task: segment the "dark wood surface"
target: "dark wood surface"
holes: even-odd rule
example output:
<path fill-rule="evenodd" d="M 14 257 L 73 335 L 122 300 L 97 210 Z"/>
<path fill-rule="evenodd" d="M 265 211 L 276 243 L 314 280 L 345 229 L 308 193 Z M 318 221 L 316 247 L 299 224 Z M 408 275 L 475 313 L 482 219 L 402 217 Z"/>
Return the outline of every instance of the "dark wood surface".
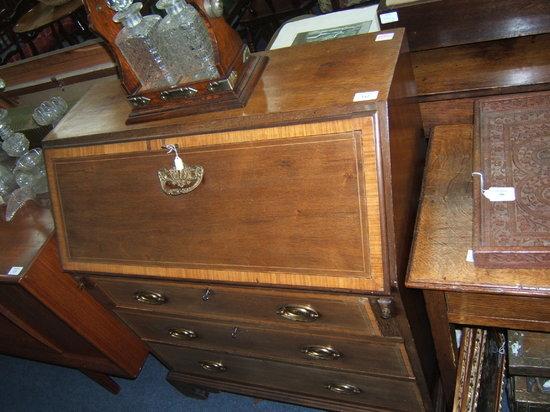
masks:
<path fill-rule="evenodd" d="M 11 222 L 1 222 L 0 244 L 2 248 L 0 284 L 0 321 L 3 325 L 0 342 L 0 352 L 7 354 L 68 366 L 88 371 L 98 377 L 105 374 L 112 374 L 127 377 L 135 377 L 139 373 L 148 351 L 135 335 L 110 313 L 103 308 L 66 273 L 62 270 L 58 255 L 57 245 L 53 233 L 53 222 L 50 211 L 30 202 L 23 207 Z M 20 275 L 7 275 L 12 266 L 22 266 Z M 107 385 L 108 379 L 103 380 Z"/>
<path fill-rule="evenodd" d="M 57 87 L 61 85 L 68 85 L 87 80 L 110 76 L 116 74 L 116 66 L 101 42 L 97 40 L 91 40 L 76 46 L 72 46 L 56 51 L 29 58 L 16 62 L 0 66 L 0 78 L 4 79 L 7 85 L 5 92 L 8 96 L 16 96 Z"/>
<path fill-rule="evenodd" d="M 332 336 L 308 329 L 308 332 L 288 329 L 271 329 L 264 323 L 260 325 L 250 323 L 243 319 L 235 319 L 231 321 L 214 321 L 206 319 L 196 319 L 179 317 L 171 315 L 163 316 L 120 310 L 116 313 L 140 336 L 147 341 L 194 348 L 211 350 L 272 359 L 298 364 L 355 372 L 370 373 L 401 377 L 412 377 L 412 371 L 404 354 L 403 344 L 397 339 L 384 339 L 377 337 L 370 339 L 351 339 L 349 334 L 332 333 Z M 315 358 L 316 347 L 330 348 L 337 353 L 333 358 Z M 185 335 L 171 335 L 169 331 L 180 330 L 193 331 L 194 337 L 190 338 Z M 311 356 L 304 353 L 305 348 L 310 348 Z"/>
<path fill-rule="evenodd" d="M 472 248 L 473 211 L 472 190 L 472 126 L 468 125 L 436 127 L 430 143 L 430 153 L 426 168 L 420 210 L 417 221 L 415 242 L 412 253 L 407 285 L 415 288 L 494 293 L 547 297 L 550 291 L 550 271 L 542 269 L 485 269 L 475 267 L 473 263 L 466 261 L 467 250 Z"/>
<path fill-rule="evenodd" d="M 435 49 L 417 52 L 411 54 L 418 92 L 421 101 L 454 99 L 537 90 L 546 90 L 550 88 L 550 34 L 539 35 Z"/>
<path fill-rule="evenodd" d="M 80 158 L 56 163 L 57 180 L 71 259 L 88 261 L 99 260 L 122 264 L 173 266 L 260 271 L 273 271 L 373 277 L 368 258 L 368 228 L 360 220 L 366 213 L 362 176 L 357 172 L 363 168 L 362 159 L 357 158 L 361 143 L 359 136 L 341 134 L 280 141 L 276 143 L 236 144 L 185 151 L 185 161 L 189 164 L 203 166 L 206 172 L 204 180 L 195 191 L 180 197 L 168 196 L 161 191 L 156 171 L 172 165 L 172 156 L 162 152 L 112 156 L 86 161 L 84 168 Z M 173 242 L 184 232 L 185 242 Z M 162 231 L 158 221 L 165 221 Z M 105 239 L 97 244 L 93 239 Z M 135 221 L 142 222 L 137 228 Z"/>
<path fill-rule="evenodd" d="M 548 355 L 550 348 L 550 334 L 516 330 L 508 330 L 508 342 L 507 346 L 508 350 L 509 368 L 510 374 L 515 375 L 542 377 L 550 378 L 550 359 Z"/>
<path fill-rule="evenodd" d="M 306 394 L 313 397 L 337 400 L 344 404 L 348 403 L 356 405 L 359 411 L 362 406 L 378 407 L 397 411 L 422 410 L 422 405 L 420 395 L 413 381 L 405 379 L 392 379 L 374 376 L 352 374 L 341 371 L 331 371 L 310 367 L 306 367 L 261 359 L 257 359 L 195 349 L 183 349 L 178 347 L 161 344 L 152 344 L 155 353 L 165 362 L 173 367 L 177 372 L 210 378 L 214 380 L 225 380 L 247 384 L 248 386 L 269 387 L 294 393 Z M 329 384 L 351 383 L 360 389 L 361 393 L 351 394 L 337 394 L 326 388 Z M 223 372 L 213 372 L 204 370 L 201 366 L 201 361 L 213 361 L 223 363 L 227 369 Z"/>
<path fill-rule="evenodd" d="M 547 223 L 550 218 L 550 204 L 546 192 L 550 184 L 550 175 L 547 158 L 550 146 L 550 93 L 541 92 L 537 93 L 487 98 L 476 101 L 473 168 L 476 172 L 481 173 L 484 183 L 482 188 L 480 176 L 476 176 L 473 187 L 474 209 L 473 251 L 475 265 L 479 267 L 492 268 L 539 268 L 550 269 L 550 228 Z M 483 196 L 481 191 L 491 187 L 513 187 L 515 192 L 515 200 L 511 202 L 493 202 Z"/>
<path fill-rule="evenodd" d="M 377 109 L 373 102 L 387 100 L 395 66 L 400 53 L 403 36 L 402 30 L 395 30 L 395 37 L 392 41 L 375 42 L 375 33 L 339 39 L 329 42 L 315 43 L 267 52 L 269 63 L 253 92 L 245 108 L 183 117 L 128 126 L 125 123 L 131 108 L 116 80 L 107 82 L 88 92 L 78 104 L 68 113 L 47 138 L 44 144 L 51 147 L 88 143 L 95 144 L 169 136 L 252 128 L 359 115 Z M 355 92 L 378 91 L 378 99 L 353 103 Z M 365 65 L 369 66 L 368 72 L 356 69 Z M 348 53 L 351 48 L 355 53 Z"/>
<path fill-rule="evenodd" d="M 381 24 L 382 29 L 398 27 L 405 27 L 408 34 L 410 47 L 413 51 L 439 48 L 463 44 L 518 37 L 550 32 L 550 4 L 545 0 L 457 0 L 415 1 L 392 6 L 390 1 L 382 0 L 377 13 L 382 14 L 394 11 L 398 13 L 398 22 Z"/>
<path fill-rule="evenodd" d="M 290 291 L 284 291 L 216 285 L 136 280 L 124 280 L 98 277 L 91 278 L 118 308 L 152 311 L 161 314 L 171 314 L 196 317 L 205 316 L 214 319 L 229 321 L 233 319 L 240 319 L 246 322 L 258 323 L 276 328 L 306 331 L 339 331 L 339 333 L 361 336 L 380 336 L 381 332 L 373 311 L 370 306 L 368 298 L 361 298 L 343 295 L 331 295 Z M 298 305 L 310 307 L 320 315 L 317 320 L 310 322 L 296 322 L 277 315 L 277 310 L 285 305 Z M 135 298 L 135 293 L 141 291 L 150 291 L 162 294 L 166 299 L 166 303 L 154 305 L 138 302 Z M 208 291 L 210 297 L 206 300 L 202 299 Z"/>

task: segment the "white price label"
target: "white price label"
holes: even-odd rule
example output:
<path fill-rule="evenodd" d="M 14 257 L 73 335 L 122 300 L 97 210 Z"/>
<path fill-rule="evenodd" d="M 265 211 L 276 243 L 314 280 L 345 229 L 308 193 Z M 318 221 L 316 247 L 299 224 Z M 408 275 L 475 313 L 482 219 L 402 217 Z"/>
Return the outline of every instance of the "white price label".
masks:
<path fill-rule="evenodd" d="M 385 41 L 392 40 L 394 37 L 394 33 L 392 32 L 388 33 L 386 33 L 378 34 L 375 39 L 375 41 Z"/>
<path fill-rule="evenodd" d="M 355 93 L 353 100 L 353 102 L 357 102 L 364 101 L 373 100 L 377 99 L 379 91 L 369 91 L 367 92 L 361 92 Z"/>
<path fill-rule="evenodd" d="M 474 262 L 474 257 L 472 248 L 467 251 L 466 260 L 468 262 Z"/>
<path fill-rule="evenodd" d="M 492 202 L 499 202 L 514 201 L 516 200 L 515 191 L 515 187 L 491 187 L 482 192 L 484 196 Z"/>
<path fill-rule="evenodd" d="M 8 275 L 12 275 L 14 276 L 18 275 L 22 272 L 23 268 L 24 267 L 13 267 L 9 270 Z"/>
<path fill-rule="evenodd" d="M 383 25 L 384 24 L 390 23 L 398 21 L 398 13 L 396 12 L 390 12 L 388 13 L 380 14 L 380 21 Z"/>

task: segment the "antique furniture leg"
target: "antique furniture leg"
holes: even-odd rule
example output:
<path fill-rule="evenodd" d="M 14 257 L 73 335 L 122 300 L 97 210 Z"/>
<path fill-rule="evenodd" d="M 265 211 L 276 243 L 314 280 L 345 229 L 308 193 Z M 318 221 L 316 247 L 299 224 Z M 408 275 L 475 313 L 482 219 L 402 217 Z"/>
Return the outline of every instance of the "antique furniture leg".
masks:
<path fill-rule="evenodd" d="M 456 377 L 456 348 L 448 321 L 445 297 L 444 292 L 428 290 L 424 290 L 425 301 L 435 346 L 441 377 L 445 399 L 448 406 L 452 405 L 454 389 Z"/>
<path fill-rule="evenodd" d="M 95 382 L 110 392 L 114 394 L 118 394 L 120 390 L 120 386 L 108 375 L 102 373 L 84 369 L 80 369 L 81 372 Z"/>

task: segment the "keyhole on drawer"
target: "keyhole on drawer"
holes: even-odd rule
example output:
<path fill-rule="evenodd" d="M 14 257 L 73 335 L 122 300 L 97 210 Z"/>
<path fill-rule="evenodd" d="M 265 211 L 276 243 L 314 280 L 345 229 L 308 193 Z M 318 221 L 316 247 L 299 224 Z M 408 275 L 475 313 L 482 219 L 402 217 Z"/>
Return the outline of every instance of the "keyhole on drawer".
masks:
<path fill-rule="evenodd" d="M 232 333 L 231 332 L 231 337 L 235 339 L 237 338 L 238 328 L 239 327 L 234 327 Z"/>
<path fill-rule="evenodd" d="M 211 298 L 210 297 L 214 295 L 214 292 L 210 289 L 208 288 L 203 295 L 202 298 L 203 301 L 207 301 Z"/>

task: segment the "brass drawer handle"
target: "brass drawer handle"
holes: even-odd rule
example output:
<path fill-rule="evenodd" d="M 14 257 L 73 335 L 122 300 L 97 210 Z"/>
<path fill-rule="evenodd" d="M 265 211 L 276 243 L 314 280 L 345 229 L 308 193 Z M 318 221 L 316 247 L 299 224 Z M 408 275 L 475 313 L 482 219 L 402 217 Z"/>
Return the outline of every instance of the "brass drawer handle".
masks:
<path fill-rule="evenodd" d="M 310 346 L 303 347 L 301 351 L 308 357 L 313 359 L 326 360 L 334 360 L 338 359 L 343 356 L 340 352 L 329 346 L 310 345 Z"/>
<path fill-rule="evenodd" d="M 188 329 L 180 328 L 173 328 L 168 331 L 170 337 L 177 339 L 195 339 L 199 336 L 193 331 Z"/>
<path fill-rule="evenodd" d="M 219 373 L 224 372 L 228 369 L 227 368 L 222 362 L 218 361 L 200 361 L 199 363 L 200 365 L 205 371 Z"/>
<path fill-rule="evenodd" d="M 138 302 L 143 303 L 155 305 L 159 305 L 163 304 L 167 302 L 166 296 L 159 292 L 147 291 L 138 291 L 134 293 L 134 297 Z"/>
<path fill-rule="evenodd" d="M 188 193 L 197 188 L 202 181 L 204 173 L 204 170 L 202 166 L 190 166 L 184 163 L 179 156 L 177 150 L 178 149 L 177 145 L 168 145 L 164 148 L 168 149 L 168 153 L 175 152 L 174 166 L 169 169 L 165 168 L 158 171 L 158 176 L 163 192 L 171 196 L 175 196 Z"/>
<path fill-rule="evenodd" d="M 350 395 L 358 394 L 362 392 L 362 390 L 356 386 L 349 384 L 343 383 L 339 383 L 341 384 L 330 384 L 326 386 L 326 390 L 327 389 L 335 393 L 341 394 Z"/>
<path fill-rule="evenodd" d="M 278 309 L 276 313 L 280 316 L 284 318 L 292 321 L 305 322 L 312 322 L 318 319 L 320 315 L 316 310 L 309 306 L 305 305 L 284 305 Z"/>

